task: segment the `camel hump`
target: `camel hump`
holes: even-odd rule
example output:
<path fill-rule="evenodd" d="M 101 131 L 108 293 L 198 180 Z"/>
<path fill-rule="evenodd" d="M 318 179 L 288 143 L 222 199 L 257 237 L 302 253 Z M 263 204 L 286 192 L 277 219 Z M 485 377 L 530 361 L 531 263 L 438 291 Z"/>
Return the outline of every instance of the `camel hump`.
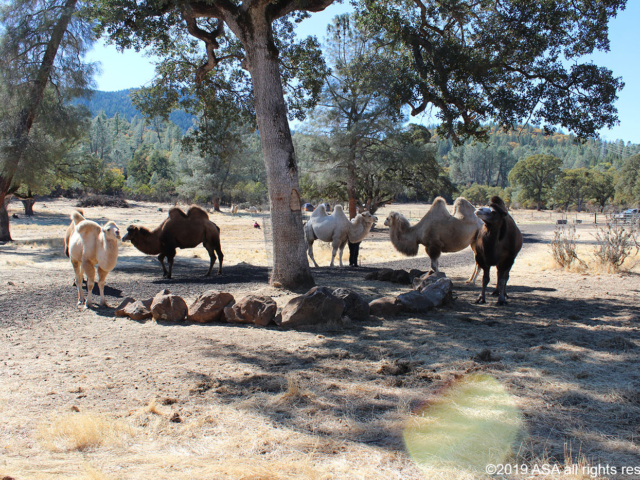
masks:
<path fill-rule="evenodd" d="M 76 231 L 83 237 L 88 234 L 93 233 L 99 234 L 103 229 L 97 223 L 90 220 L 84 220 L 77 224 L 76 225 Z"/>
<path fill-rule="evenodd" d="M 85 220 L 84 216 L 83 215 L 80 211 L 77 210 L 72 213 L 70 217 L 73 223 L 76 225 L 80 224 L 81 222 Z"/>
<path fill-rule="evenodd" d="M 325 217 L 328 216 L 326 212 L 326 208 L 324 204 L 319 204 L 311 214 L 311 218 Z"/>
<path fill-rule="evenodd" d="M 179 220 L 187 218 L 187 214 L 184 213 L 180 208 L 176 207 L 172 207 L 169 211 L 168 216 L 169 214 L 169 218 L 176 220 Z"/>
<path fill-rule="evenodd" d="M 207 212 L 203 209 L 195 205 L 191 205 L 187 212 L 187 216 L 191 219 L 204 219 L 209 220 L 209 217 Z"/>
<path fill-rule="evenodd" d="M 332 216 L 333 216 L 337 218 L 344 218 L 348 220 L 345 213 L 344 212 L 342 205 L 336 205 L 332 214 Z"/>
<path fill-rule="evenodd" d="M 457 217 L 462 218 L 469 216 L 475 216 L 475 208 L 467 199 L 463 197 L 458 197 L 454 203 L 454 210 L 453 215 Z"/>
<path fill-rule="evenodd" d="M 443 197 L 436 197 L 431 207 L 426 215 L 433 216 L 437 215 L 439 217 L 444 215 L 448 216 L 450 215 L 447 209 L 446 202 Z"/>

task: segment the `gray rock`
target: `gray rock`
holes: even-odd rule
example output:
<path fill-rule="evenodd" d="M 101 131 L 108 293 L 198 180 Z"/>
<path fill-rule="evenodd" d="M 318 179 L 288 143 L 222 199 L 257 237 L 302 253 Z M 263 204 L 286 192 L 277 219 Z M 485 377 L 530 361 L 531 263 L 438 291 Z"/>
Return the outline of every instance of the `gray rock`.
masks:
<path fill-rule="evenodd" d="M 326 287 L 314 287 L 304 295 L 291 299 L 283 309 L 279 325 L 283 327 L 291 327 L 321 324 L 338 321 L 341 319 L 344 308 L 344 301 L 334 295 L 331 289 Z"/>
<path fill-rule="evenodd" d="M 166 293 L 169 290 L 163 290 L 154 297 L 150 307 L 151 313 L 155 320 L 172 321 L 182 321 L 186 318 L 188 309 L 185 301 L 179 296 Z"/>
<path fill-rule="evenodd" d="M 207 323 L 222 320 L 224 320 L 224 309 L 234 301 L 233 295 L 226 292 L 219 292 L 215 290 L 210 290 L 203 293 L 195 299 L 188 309 L 188 320 L 201 323 Z"/>
<path fill-rule="evenodd" d="M 224 315 L 229 323 L 238 323 L 253 324 L 261 326 L 265 326 L 274 321 L 277 310 L 277 304 L 271 297 L 263 296 L 250 295 L 240 299 L 236 303 L 230 304 L 224 308 Z"/>
<path fill-rule="evenodd" d="M 413 286 L 415 290 L 420 290 L 442 278 L 446 278 L 446 274 L 443 272 L 436 273 L 426 273 L 421 276 L 417 277 L 413 279 Z"/>
<path fill-rule="evenodd" d="M 432 303 L 434 307 L 438 307 L 449 304 L 453 301 L 453 285 L 451 279 L 445 277 L 439 279 L 423 288 L 420 290 L 420 294 L 426 298 Z"/>
<path fill-rule="evenodd" d="M 402 310 L 406 312 L 417 313 L 425 312 L 434 307 L 433 303 L 428 298 L 417 291 L 414 290 L 400 295 L 396 298 L 402 307 Z"/>
<path fill-rule="evenodd" d="M 416 269 L 411 269 L 409 272 L 409 274 L 411 281 L 410 283 L 412 283 L 415 278 L 423 276 L 426 272 Z"/>
<path fill-rule="evenodd" d="M 369 310 L 370 310 L 368 303 L 353 291 L 346 289 L 340 288 L 333 291 L 333 294 L 344 301 L 345 305 L 343 315 L 347 315 L 353 320 L 366 320 L 370 314 Z"/>
<path fill-rule="evenodd" d="M 378 280 L 378 271 L 374 271 L 366 274 L 364 278 L 366 280 Z"/>
<path fill-rule="evenodd" d="M 395 297 L 388 296 L 376 299 L 369 303 L 370 310 L 370 314 L 375 316 L 382 317 L 386 317 L 395 316 L 401 313 L 402 307 L 401 305 Z"/>

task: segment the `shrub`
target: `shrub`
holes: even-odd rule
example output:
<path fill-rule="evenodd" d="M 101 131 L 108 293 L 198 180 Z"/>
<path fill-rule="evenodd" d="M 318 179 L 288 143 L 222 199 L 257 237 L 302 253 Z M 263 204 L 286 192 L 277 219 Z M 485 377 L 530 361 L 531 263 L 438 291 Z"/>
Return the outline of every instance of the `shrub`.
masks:
<path fill-rule="evenodd" d="M 576 241 L 579 237 L 576 233 L 576 229 L 574 225 L 566 227 L 557 226 L 550 246 L 551 253 L 554 259 L 561 267 L 566 268 L 570 267 L 575 262 L 579 263 L 582 267 L 587 265 L 578 257 L 576 249 Z"/>
<path fill-rule="evenodd" d="M 79 199 L 76 205 L 78 207 L 92 207 L 101 206 L 108 207 L 129 208 L 129 204 L 123 198 L 111 196 L 94 194 L 87 194 Z"/>
<path fill-rule="evenodd" d="M 611 222 L 609 222 L 603 227 L 598 227 L 595 236 L 597 244 L 594 254 L 600 263 L 613 271 L 618 271 L 624 262 L 631 254 L 634 248 L 636 249 L 636 255 L 640 250 L 640 246 L 638 242 L 638 233 L 633 226 L 627 226 Z"/>

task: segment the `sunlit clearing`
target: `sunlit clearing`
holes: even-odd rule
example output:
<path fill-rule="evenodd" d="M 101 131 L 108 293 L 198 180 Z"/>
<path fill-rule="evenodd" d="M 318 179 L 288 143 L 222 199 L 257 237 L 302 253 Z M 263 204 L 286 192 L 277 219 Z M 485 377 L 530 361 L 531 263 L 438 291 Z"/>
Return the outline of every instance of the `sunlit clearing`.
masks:
<path fill-rule="evenodd" d="M 498 381 L 486 374 L 472 374 L 456 382 L 442 391 L 437 398 L 422 408 L 411 418 L 404 431 L 405 444 L 411 456 L 430 479 L 443 478 L 472 478 L 485 472 L 486 464 L 502 464 L 513 452 L 512 448 L 523 435 L 523 420 L 512 396 L 508 394 Z"/>

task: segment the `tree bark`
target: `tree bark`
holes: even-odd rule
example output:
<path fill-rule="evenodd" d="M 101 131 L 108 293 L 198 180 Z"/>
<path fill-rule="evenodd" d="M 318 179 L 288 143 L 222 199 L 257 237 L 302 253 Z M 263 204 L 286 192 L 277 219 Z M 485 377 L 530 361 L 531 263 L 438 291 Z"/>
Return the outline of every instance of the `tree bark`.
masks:
<path fill-rule="evenodd" d="M 246 25 L 244 44 L 247 55 L 247 66 L 251 74 L 254 91 L 256 118 L 259 130 L 263 155 L 267 173 L 273 243 L 273 267 L 270 284 L 278 283 L 287 288 L 305 287 L 314 285 L 305 247 L 299 189 L 298 170 L 287 114 L 279 68 L 278 55 L 272 40 L 270 30 L 271 26 L 266 18 L 259 18 L 259 14 L 253 17 L 252 25 Z"/>
<path fill-rule="evenodd" d="M 220 212 L 220 197 L 217 197 L 217 196 L 213 198 L 213 205 L 214 211 L 219 212 Z"/>
<path fill-rule="evenodd" d="M 10 231 L 9 218 L 7 208 L 11 200 L 11 195 L 2 195 L 3 197 L 0 201 L 0 241 L 5 242 L 12 241 Z"/>
<path fill-rule="evenodd" d="M 37 201 L 33 198 L 29 198 L 25 199 L 20 199 L 23 204 L 24 209 L 26 217 L 27 216 L 33 216 L 34 214 L 33 210 L 33 206 L 36 202 Z"/>

